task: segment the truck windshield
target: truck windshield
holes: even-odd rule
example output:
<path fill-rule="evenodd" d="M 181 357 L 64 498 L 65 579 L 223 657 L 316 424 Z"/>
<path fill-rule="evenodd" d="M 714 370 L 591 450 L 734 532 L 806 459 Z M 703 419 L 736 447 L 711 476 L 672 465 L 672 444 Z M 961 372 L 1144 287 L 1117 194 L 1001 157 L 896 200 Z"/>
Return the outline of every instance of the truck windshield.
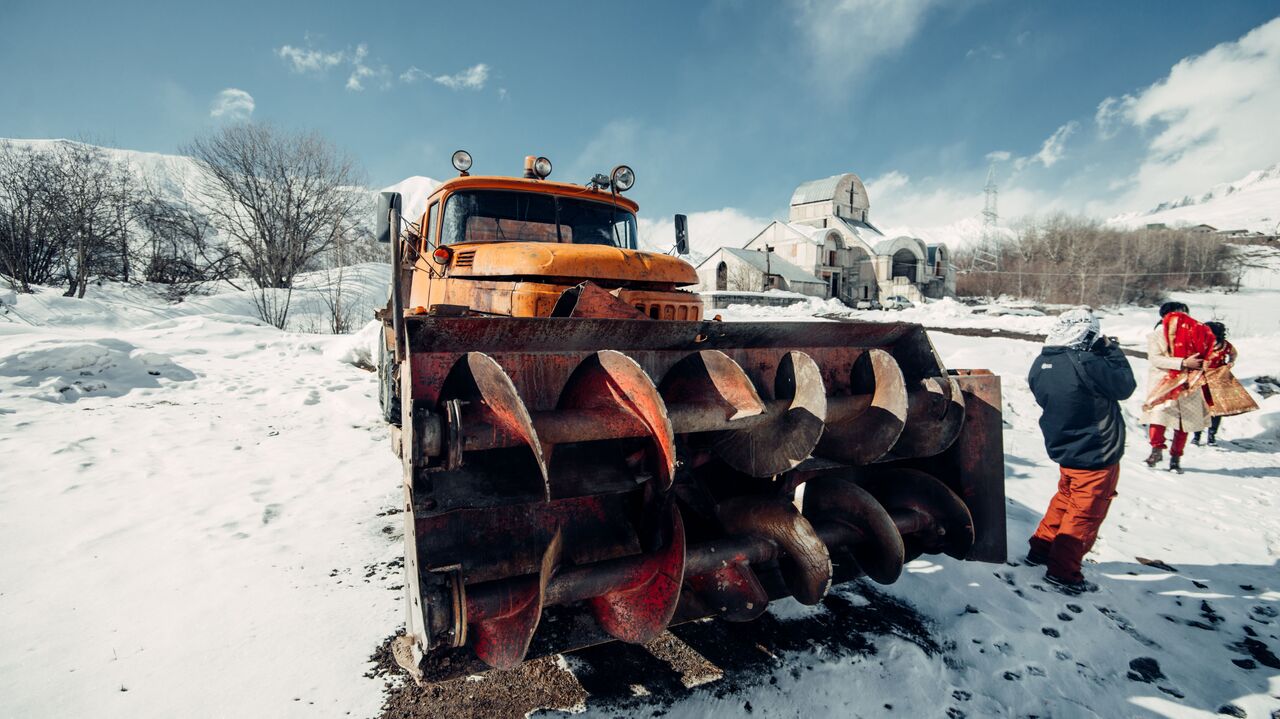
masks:
<path fill-rule="evenodd" d="M 522 241 L 529 242 L 554 242 L 607 245 L 627 249 L 636 249 L 636 220 L 633 213 L 605 203 L 530 192 L 498 190 L 469 190 L 453 193 L 446 202 L 442 222 L 441 243 Z"/>

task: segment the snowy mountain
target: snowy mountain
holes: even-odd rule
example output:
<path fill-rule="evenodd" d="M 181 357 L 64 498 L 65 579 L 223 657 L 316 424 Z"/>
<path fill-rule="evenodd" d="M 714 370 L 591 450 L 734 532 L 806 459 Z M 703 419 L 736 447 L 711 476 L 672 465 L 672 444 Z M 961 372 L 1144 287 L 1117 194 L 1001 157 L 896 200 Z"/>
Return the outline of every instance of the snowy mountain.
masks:
<path fill-rule="evenodd" d="M 385 192 L 399 192 L 402 196 L 402 214 L 405 218 L 416 222 L 426 209 L 427 199 L 434 190 L 440 186 L 441 182 L 432 178 L 421 176 L 411 176 L 382 189 Z"/>
<path fill-rule="evenodd" d="M 1280 224 L 1280 162 L 1262 170 L 1255 170 L 1235 182 L 1218 184 L 1202 194 L 1163 202 L 1148 211 L 1121 214 L 1108 220 L 1109 223 L 1131 228 L 1160 223 L 1172 227 L 1188 225 L 1207 224 L 1221 230 L 1245 230 L 1273 235 Z"/>

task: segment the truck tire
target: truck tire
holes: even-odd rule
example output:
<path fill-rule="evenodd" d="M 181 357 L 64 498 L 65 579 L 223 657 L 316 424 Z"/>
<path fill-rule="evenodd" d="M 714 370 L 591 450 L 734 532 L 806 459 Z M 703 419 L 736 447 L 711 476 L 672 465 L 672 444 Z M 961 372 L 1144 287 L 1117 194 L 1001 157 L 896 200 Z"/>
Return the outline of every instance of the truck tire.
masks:
<path fill-rule="evenodd" d="M 396 426 L 401 426 L 401 413 L 399 391 L 399 387 L 395 377 L 395 365 L 392 355 L 387 349 L 385 341 L 378 343 L 378 356 L 377 371 L 379 382 L 379 401 L 384 420 Z"/>

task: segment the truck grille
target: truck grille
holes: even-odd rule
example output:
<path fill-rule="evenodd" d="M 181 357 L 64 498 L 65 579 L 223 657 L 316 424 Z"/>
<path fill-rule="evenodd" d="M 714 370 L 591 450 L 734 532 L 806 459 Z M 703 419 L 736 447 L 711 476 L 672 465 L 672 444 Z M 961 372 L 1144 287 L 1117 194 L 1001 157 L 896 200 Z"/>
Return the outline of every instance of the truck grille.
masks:
<path fill-rule="evenodd" d="M 471 251 L 464 251 L 456 254 L 454 264 L 455 267 L 472 267 L 474 262 L 475 250 Z"/>

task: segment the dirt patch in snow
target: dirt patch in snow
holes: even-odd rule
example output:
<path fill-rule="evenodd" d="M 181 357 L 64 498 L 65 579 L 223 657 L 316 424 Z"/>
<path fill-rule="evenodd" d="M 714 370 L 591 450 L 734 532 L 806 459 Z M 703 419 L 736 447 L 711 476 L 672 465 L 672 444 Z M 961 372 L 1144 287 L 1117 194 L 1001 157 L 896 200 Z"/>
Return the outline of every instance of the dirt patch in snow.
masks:
<path fill-rule="evenodd" d="M 391 650 L 391 636 L 370 656 L 376 667 L 366 676 L 385 678 L 386 696 L 381 715 L 382 719 L 410 719 L 484 717 L 499 719 L 519 719 L 538 709 L 559 709 L 570 711 L 582 706 L 587 698 L 585 691 L 559 657 L 545 657 L 529 662 L 510 672 L 490 672 L 483 675 L 463 677 L 443 682 L 415 685 L 395 663 Z"/>
<path fill-rule="evenodd" d="M 798 677 L 820 665 L 876 656 L 882 639 L 892 636 L 915 645 L 925 656 L 946 658 L 950 647 L 933 638 L 928 621 L 910 605 L 859 581 L 834 592 L 813 609 L 787 603 L 747 624 L 707 620 L 676 626 L 645 647 L 615 642 L 532 661 L 511 672 L 495 672 L 416 687 L 395 664 L 390 651 L 390 638 L 371 658 L 378 666 L 369 676 L 387 677 L 383 719 L 417 719 L 427 717 L 521 717 L 540 709 L 569 711 L 582 706 L 605 713 L 663 715 L 678 703 L 702 692 L 721 700 L 764 685 L 777 685 L 780 671 Z"/>

